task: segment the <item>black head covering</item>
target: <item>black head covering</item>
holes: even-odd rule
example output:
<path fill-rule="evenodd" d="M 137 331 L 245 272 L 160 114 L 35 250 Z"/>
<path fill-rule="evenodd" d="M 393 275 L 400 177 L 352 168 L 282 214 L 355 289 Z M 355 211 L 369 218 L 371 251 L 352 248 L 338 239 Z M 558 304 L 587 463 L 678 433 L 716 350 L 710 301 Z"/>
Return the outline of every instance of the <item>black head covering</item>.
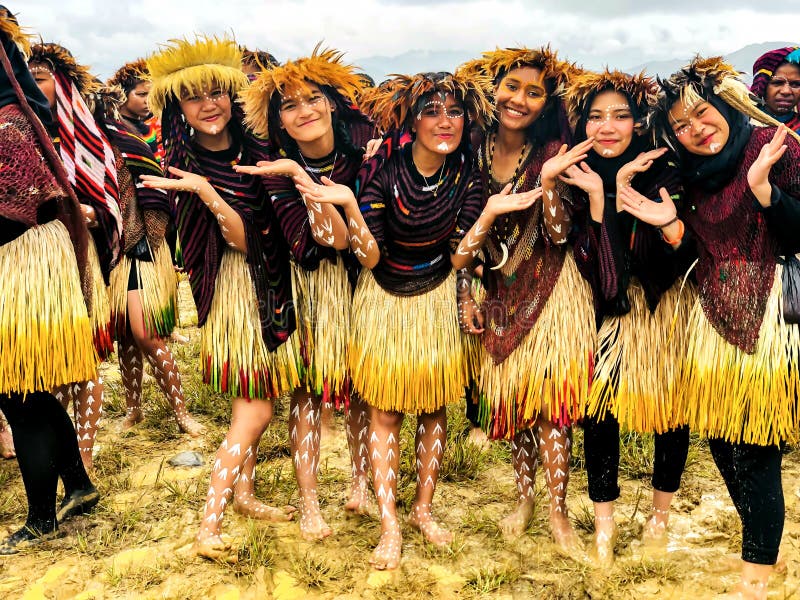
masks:
<path fill-rule="evenodd" d="M 26 59 L 14 40 L 0 28 L 0 36 L 4 52 L 10 63 L 15 77 L 31 107 L 46 127 L 52 125 L 52 116 L 49 104 L 30 73 Z M 19 102 L 13 86 L 4 69 L 0 69 L 0 107 Z M 16 18 L 6 7 L 0 4 L 0 19 L 9 20 L 16 24 Z"/>

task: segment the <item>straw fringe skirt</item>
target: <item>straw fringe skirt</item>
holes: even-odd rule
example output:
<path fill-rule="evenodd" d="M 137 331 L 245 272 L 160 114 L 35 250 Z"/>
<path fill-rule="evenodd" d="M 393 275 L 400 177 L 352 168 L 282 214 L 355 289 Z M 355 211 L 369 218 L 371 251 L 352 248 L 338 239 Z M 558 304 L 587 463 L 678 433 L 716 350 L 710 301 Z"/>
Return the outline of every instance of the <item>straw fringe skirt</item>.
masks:
<path fill-rule="evenodd" d="M 352 326 L 348 350 L 349 366 L 354 388 L 367 403 L 382 410 L 419 414 L 433 412 L 448 404 L 460 401 L 471 378 L 466 340 L 458 325 L 454 271 L 434 290 L 415 296 L 396 296 L 382 289 L 369 270 L 365 269 L 361 273 L 353 301 Z"/>
<path fill-rule="evenodd" d="M 540 415 L 559 424 L 568 424 L 580 418 L 587 398 L 591 376 L 592 354 L 595 344 L 595 319 L 590 285 L 581 277 L 571 253 L 567 253 L 563 267 L 552 293 L 535 324 L 518 346 L 502 363 L 496 364 L 488 353 L 482 351 L 479 381 L 479 421 L 491 439 L 511 438 L 519 431 L 531 427 Z"/>
<path fill-rule="evenodd" d="M 632 310 L 626 315 L 605 318 L 598 334 L 598 349 L 596 355 L 596 366 L 586 414 L 601 419 L 609 412 L 614 415 L 622 427 L 632 431 L 661 433 L 686 424 L 686 416 L 681 407 L 682 388 L 681 373 L 688 342 L 687 330 L 689 313 L 696 297 L 694 285 L 686 284 L 681 295 L 682 280 L 677 281 L 662 297 L 655 312 L 651 314 L 647 306 L 644 290 L 635 278 L 627 289 Z"/>
<path fill-rule="evenodd" d="M 327 402 L 333 401 L 338 408 L 348 400 L 350 384 L 347 368 L 347 349 L 351 317 L 352 293 L 344 263 L 338 255 L 335 263 L 326 260 L 321 261 L 319 268 L 313 271 L 307 271 L 293 263 L 292 278 L 300 342 L 304 368 L 302 380 L 306 387 Z"/>
<path fill-rule="evenodd" d="M 0 393 L 24 393 L 51 389 L 64 384 L 92 379 L 96 375 L 98 358 L 92 343 L 92 329 L 82 291 L 75 253 L 67 230 L 60 221 L 56 220 L 31 229 L 18 238 L 0 247 L 0 272 L 3 278 L 3 291 L 0 295 Z"/>
<path fill-rule="evenodd" d="M 170 335 L 176 324 L 177 289 L 175 272 L 173 268 L 168 245 L 163 242 L 152 251 L 153 261 L 143 261 L 123 256 L 111 274 L 109 290 L 113 331 L 118 339 L 124 336 L 127 328 L 128 282 L 131 269 L 135 261 L 140 286 L 139 291 L 143 312 L 145 328 L 150 337 L 165 337 Z"/>
<path fill-rule="evenodd" d="M 774 282 L 768 301 L 755 352 L 747 354 L 721 337 L 706 318 L 699 300 L 694 305 L 689 320 L 690 336 L 686 368 L 683 383 L 685 390 L 684 410 L 691 428 L 708 437 L 722 438 L 730 442 L 763 445 L 776 445 L 783 441 L 796 442 L 800 431 L 800 419 L 798 407 L 800 352 L 800 326 L 785 324 L 782 309 L 782 266 L 777 264 Z"/>
<path fill-rule="evenodd" d="M 201 329 L 200 351 L 204 382 L 210 385 L 215 391 L 246 398 L 275 398 L 293 390 L 300 384 L 298 365 L 299 356 L 295 348 L 296 340 L 294 334 L 275 351 L 270 352 L 263 342 L 257 298 L 244 254 L 231 250 L 225 250 L 217 277 L 215 290 L 207 320 Z"/>
<path fill-rule="evenodd" d="M 101 360 L 106 360 L 114 351 L 111 321 L 111 309 L 108 291 L 103 276 L 94 240 L 89 235 L 87 253 L 87 266 L 91 274 L 91 306 L 90 317 L 95 348 Z"/>

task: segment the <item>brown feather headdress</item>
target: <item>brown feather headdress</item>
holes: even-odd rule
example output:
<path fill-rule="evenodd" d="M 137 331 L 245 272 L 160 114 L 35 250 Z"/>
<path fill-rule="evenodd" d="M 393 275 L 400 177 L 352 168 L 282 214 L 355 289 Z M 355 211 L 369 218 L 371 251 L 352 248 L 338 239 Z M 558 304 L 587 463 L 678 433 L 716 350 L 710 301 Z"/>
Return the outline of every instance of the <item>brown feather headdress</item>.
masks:
<path fill-rule="evenodd" d="M 718 56 L 706 58 L 697 55 L 690 63 L 665 80 L 658 79 L 661 90 L 657 104 L 658 122 L 662 137 L 670 144 L 674 144 L 672 129 L 669 125 L 667 117 L 671 108 L 679 100 L 689 107 L 707 99 L 708 94 L 714 94 L 734 109 L 765 125 L 778 126 L 782 124 L 759 108 L 761 101 L 751 93 L 746 85 L 737 77 L 741 74 L 731 65 Z M 790 134 L 800 141 L 800 135 L 790 130 Z"/>
<path fill-rule="evenodd" d="M 612 90 L 623 93 L 631 98 L 636 105 L 639 114 L 643 117 L 636 125 L 638 130 L 646 129 L 646 118 L 657 99 L 658 85 L 654 79 L 646 75 L 644 71 L 638 74 L 632 75 L 616 70 L 606 70 L 602 72 L 584 72 L 573 78 L 566 90 L 565 96 L 571 125 L 574 127 L 581 116 L 587 109 L 587 103 L 598 93 L 605 90 Z"/>
<path fill-rule="evenodd" d="M 71 52 L 59 44 L 51 43 L 40 43 L 32 46 L 29 64 L 42 64 L 48 66 L 54 71 L 59 71 L 73 81 L 80 94 L 85 98 L 95 92 L 99 86 L 97 79 L 92 75 L 88 67 L 78 64 Z"/>
<path fill-rule="evenodd" d="M 198 35 L 193 43 L 186 39 L 174 39 L 163 45 L 160 51 L 149 56 L 145 61 L 153 85 L 148 98 L 149 107 L 155 115 L 160 116 L 171 96 L 179 100 L 183 92 L 197 93 L 213 85 L 218 85 L 234 98 L 249 84 L 248 78 L 241 70 L 242 53 L 235 41 L 230 38 Z"/>
<path fill-rule="evenodd" d="M 282 94 L 299 91 L 308 92 L 308 81 L 318 85 L 333 88 L 349 102 L 354 103 L 361 93 L 362 81 L 354 66 L 342 63 L 343 53 L 333 49 L 322 49 L 318 43 L 310 56 L 292 61 L 287 61 L 282 65 L 262 70 L 250 86 L 242 95 L 242 102 L 246 113 L 245 122 L 257 135 L 267 138 L 269 134 L 268 117 L 268 107 L 274 93 Z"/>
<path fill-rule="evenodd" d="M 486 93 L 491 93 L 500 79 L 513 69 L 521 67 L 531 67 L 540 69 L 546 79 L 555 80 L 554 93 L 561 94 L 571 79 L 583 71 L 573 63 L 560 60 L 555 52 L 547 45 L 537 49 L 525 48 L 498 48 L 493 51 L 484 52 L 481 58 L 469 61 L 458 68 L 456 73 L 467 78 L 473 77 L 485 85 L 489 86 Z"/>
<path fill-rule="evenodd" d="M 145 60 L 141 58 L 127 63 L 118 69 L 112 77 L 107 81 L 107 85 L 113 86 L 117 85 L 121 87 L 126 94 L 128 93 L 140 83 L 149 80 L 149 74 Z"/>
<path fill-rule="evenodd" d="M 26 57 L 30 55 L 31 46 L 30 41 L 30 35 L 26 34 L 19 25 L 14 15 L 4 6 L 0 6 L 0 31 L 19 47 L 21 51 Z"/>
<path fill-rule="evenodd" d="M 403 75 L 394 75 L 378 87 L 365 91 L 360 100 L 360 106 L 363 112 L 371 118 L 381 130 L 399 129 L 410 126 L 424 98 L 434 93 L 443 94 L 452 93 L 457 100 L 462 101 L 471 120 L 484 128 L 493 120 L 493 107 L 487 96 L 485 76 L 467 76 L 463 73 L 442 73 L 420 73 L 413 76 Z"/>

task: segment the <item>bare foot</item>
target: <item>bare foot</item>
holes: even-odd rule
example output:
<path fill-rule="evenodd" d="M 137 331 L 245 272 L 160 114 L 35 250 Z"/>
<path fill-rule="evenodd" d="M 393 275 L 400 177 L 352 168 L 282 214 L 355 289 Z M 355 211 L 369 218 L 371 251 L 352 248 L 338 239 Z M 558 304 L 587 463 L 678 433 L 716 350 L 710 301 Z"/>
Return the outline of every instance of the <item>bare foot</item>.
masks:
<path fill-rule="evenodd" d="M 301 537 L 308 541 L 318 541 L 324 539 L 332 534 L 332 529 L 327 525 L 321 512 L 316 494 L 314 493 L 303 499 L 300 520 L 300 527 Z"/>
<path fill-rule="evenodd" d="M 453 539 L 453 534 L 449 531 L 437 523 L 432 517 L 430 504 L 415 504 L 408 519 L 410 525 L 420 531 L 428 542 L 436 546 L 445 546 L 451 543 Z"/>
<path fill-rule="evenodd" d="M 734 589 L 729 592 L 716 596 L 717 600 L 766 600 L 768 597 L 768 589 L 767 582 L 755 581 L 749 582 L 741 581 Z"/>
<path fill-rule="evenodd" d="M 585 552 L 584 544 L 580 538 L 576 533 L 568 517 L 560 512 L 550 514 L 550 528 L 557 551 L 564 556 L 576 558 Z"/>
<path fill-rule="evenodd" d="M 372 566 L 378 570 L 392 570 L 398 568 L 400 563 L 402 546 L 402 536 L 399 525 L 396 521 L 387 528 L 383 530 L 378 544 L 375 549 L 369 561 Z"/>
<path fill-rule="evenodd" d="M 180 416 L 176 415 L 176 421 L 180 430 L 191 437 L 196 438 L 202 435 L 206 432 L 206 428 L 187 413 L 180 414 Z"/>
<path fill-rule="evenodd" d="M 520 501 L 514 511 L 500 521 L 498 525 L 503 535 L 507 538 L 516 538 L 521 536 L 527 528 L 530 522 L 534 512 L 534 499 L 530 499 Z"/>
<path fill-rule="evenodd" d="M 659 514 L 654 512 L 645 523 L 643 528 L 641 541 L 644 548 L 655 550 L 660 549 L 666 549 L 668 540 L 667 533 L 667 522 L 665 515 Z M 668 518 L 668 511 L 658 511 L 667 513 Z"/>
<path fill-rule="evenodd" d="M 16 457 L 15 449 L 11 430 L 7 427 L 3 427 L 0 423 L 0 456 L 5 459 L 10 459 Z"/>
<path fill-rule="evenodd" d="M 365 476 L 357 477 L 352 480 L 350 496 L 349 500 L 345 505 L 345 510 L 355 514 L 366 515 L 369 511 L 369 498 L 368 483 Z"/>
<path fill-rule="evenodd" d="M 220 535 L 213 535 L 200 539 L 196 539 L 192 549 L 192 553 L 197 556 L 211 560 L 227 562 L 237 562 L 238 558 L 235 551 L 232 550 L 230 542 L 223 540 Z"/>
<path fill-rule="evenodd" d="M 287 522 L 292 520 L 297 508 L 288 505 L 281 508 L 273 507 L 259 501 L 252 495 L 248 496 L 240 496 L 234 499 L 233 506 L 234 511 L 242 515 L 250 518 L 275 522 Z"/>
<path fill-rule="evenodd" d="M 480 427 L 476 427 L 472 426 L 467 438 L 468 442 L 484 451 L 489 449 L 491 443 L 486 434 Z"/>
<path fill-rule="evenodd" d="M 617 537 L 617 528 L 612 516 L 608 517 L 595 517 L 595 530 L 593 554 L 593 558 L 596 566 L 602 569 L 609 569 L 613 566 L 615 558 L 614 553 Z"/>
<path fill-rule="evenodd" d="M 126 416 L 122 424 L 122 431 L 130 429 L 139 423 L 143 422 L 143 414 L 140 408 L 127 408 Z"/>

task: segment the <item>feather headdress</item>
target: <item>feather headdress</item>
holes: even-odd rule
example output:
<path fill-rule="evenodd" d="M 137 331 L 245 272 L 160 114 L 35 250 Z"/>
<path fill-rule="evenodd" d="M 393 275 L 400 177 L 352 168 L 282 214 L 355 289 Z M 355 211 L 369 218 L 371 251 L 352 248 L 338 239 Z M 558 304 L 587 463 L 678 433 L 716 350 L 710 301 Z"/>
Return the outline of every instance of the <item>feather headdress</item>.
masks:
<path fill-rule="evenodd" d="M 125 103 L 127 96 L 121 85 L 108 83 L 99 87 L 92 95 L 87 103 L 93 114 L 97 117 L 101 116 L 105 118 L 117 121 L 121 119 L 119 112 L 120 107 Z"/>
<path fill-rule="evenodd" d="M 182 92 L 196 93 L 213 85 L 219 85 L 233 98 L 249 84 L 247 77 L 241 70 L 242 53 L 235 41 L 227 37 L 197 36 L 194 42 L 185 39 L 174 39 L 164 45 L 160 51 L 148 57 L 146 63 L 153 85 L 148 98 L 149 107 L 156 116 L 160 116 L 170 98 L 180 99 Z"/>
<path fill-rule="evenodd" d="M 675 102 L 680 101 L 689 107 L 706 100 L 709 94 L 714 94 L 734 109 L 765 125 L 778 126 L 782 124 L 761 110 L 759 106 L 760 102 L 738 78 L 740 74 L 734 67 L 724 61 L 722 57 L 714 57 L 704 58 L 698 55 L 686 66 L 665 80 L 657 80 L 662 89 L 658 97 L 657 110 L 662 117 L 659 121 L 662 135 L 669 143 L 672 129 L 667 122 L 667 116 Z M 800 141 L 800 135 L 790 130 L 790 134 Z"/>
<path fill-rule="evenodd" d="M 13 14 L 4 6 L 0 5 L 0 31 L 19 47 L 22 52 L 26 57 L 30 55 L 30 36 L 22 30 Z"/>
<path fill-rule="evenodd" d="M 107 85 L 113 86 L 116 85 L 120 86 L 126 94 L 140 83 L 149 80 L 149 74 L 145 60 L 141 58 L 127 63 L 118 69 L 112 77 L 108 80 Z"/>
<path fill-rule="evenodd" d="M 642 72 L 638 74 L 632 75 L 616 70 L 606 70 L 602 72 L 592 72 L 586 71 L 573 78 L 566 90 L 565 95 L 571 125 L 574 127 L 582 114 L 588 109 L 587 104 L 597 93 L 606 90 L 612 90 L 623 93 L 631 98 L 642 117 L 636 125 L 638 130 L 646 129 L 647 116 L 657 100 L 658 85 L 656 81 Z"/>
<path fill-rule="evenodd" d="M 268 119 L 268 107 L 274 93 L 284 94 L 297 91 L 308 92 L 308 82 L 333 88 L 349 102 L 354 103 L 361 93 L 362 81 L 352 65 L 342 63 L 343 53 L 333 49 L 321 49 L 319 43 L 310 56 L 292 61 L 287 61 L 282 65 L 262 70 L 250 86 L 241 96 L 246 115 L 245 122 L 257 135 L 267 138 L 269 132 Z"/>
<path fill-rule="evenodd" d="M 40 43 L 32 46 L 29 64 L 41 64 L 49 66 L 52 70 L 60 72 L 67 76 L 75 85 L 81 95 L 86 98 L 99 88 L 98 80 L 90 73 L 89 67 L 78 64 L 71 52 L 59 44 L 51 43 Z"/>
<path fill-rule="evenodd" d="M 493 117 L 493 107 L 487 96 L 485 76 L 466 76 L 462 73 L 453 74 L 441 72 L 439 73 L 420 73 L 413 76 L 403 75 L 394 75 L 378 87 L 365 91 L 360 100 L 360 107 L 376 124 L 383 131 L 410 126 L 412 120 L 420 108 L 421 100 L 433 93 L 443 94 L 452 93 L 457 100 L 462 101 L 471 120 L 485 128 Z"/>
<path fill-rule="evenodd" d="M 500 79 L 513 69 L 521 67 L 531 67 L 540 69 L 546 79 L 555 80 L 554 93 L 560 94 L 571 79 L 583 71 L 573 63 L 558 59 L 557 53 L 548 45 L 537 49 L 524 48 L 498 48 L 494 51 L 484 52 L 481 58 L 469 61 L 458 68 L 456 73 L 466 78 L 475 78 L 484 85 L 489 86 L 486 93 L 491 93 Z"/>

